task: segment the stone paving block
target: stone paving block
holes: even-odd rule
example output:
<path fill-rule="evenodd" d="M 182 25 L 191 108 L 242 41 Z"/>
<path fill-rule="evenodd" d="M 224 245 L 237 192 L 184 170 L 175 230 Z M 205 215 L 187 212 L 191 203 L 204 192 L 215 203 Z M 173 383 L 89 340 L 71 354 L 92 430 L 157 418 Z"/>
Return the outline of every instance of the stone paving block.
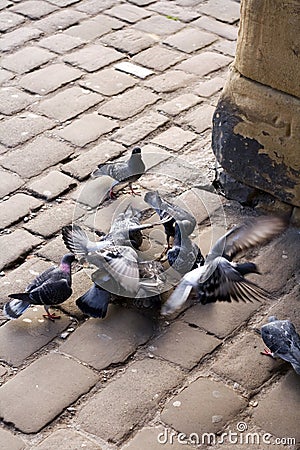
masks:
<path fill-rule="evenodd" d="M 116 66 L 114 66 L 116 69 L 121 71 L 135 76 L 139 78 L 144 79 L 153 74 L 154 72 L 139 65 L 128 62 L 122 62 L 120 63 L 114 65 Z"/>
<path fill-rule="evenodd" d="M 65 202 L 56 206 L 53 206 L 41 212 L 33 219 L 29 222 L 24 225 L 24 228 L 36 234 L 42 235 L 44 237 L 49 237 L 56 233 L 60 231 L 63 226 L 67 225 L 84 213 L 71 202 Z"/>
<path fill-rule="evenodd" d="M 54 58 L 55 54 L 47 50 L 32 46 L 33 47 L 25 47 L 13 53 L 3 57 L 1 63 L 2 67 L 17 73 L 20 74 L 28 72 L 40 66 Z"/>
<path fill-rule="evenodd" d="M 196 242 L 201 249 L 202 254 L 205 256 L 209 253 L 212 247 L 220 237 L 221 237 L 228 231 L 225 227 L 225 222 L 223 227 L 218 225 L 214 224 L 212 220 L 211 221 L 211 225 L 198 233 L 197 234 L 197 228 L 195 233 L 192 233 L 197 235 Z"/>
<path fill-rule="evenodd" d="M 3 449 L 8 450 L 21 450 L 25 449 L 26 444 L 25 443 L 22 439 L 17 436 L 12 434 L 11 432 L 1 428 L 0 431 L 0 441 Z"/>
<path fill-rule="evenodd" d="M 46 48 L 52 51 L 57 53 L 62 54 L 79 46 L 85 43 L 79 37 L 70 36 L 65 33 L 60 33 L 41 39 L 38 43 L 38 45 Z"/>
<path fill-rule="evenodd" d="M 150 4 L 155 2 L 155 0 L 128 0 L 132 3 L 138 6 L 146 6 Z"/>
<path fill-rule="evenodd" d="M 89 72 L 93 72 L 123 58 L 124 56 L 123 54 L 113 49 L 104 46 L 99 44 L 91 44 L 64 57 L 64 61 L 82 68 Z"/>
<path fill-rule="evenodd" d="M 221 22 L 210 17 L 203 16 L 193 22 L 193 26 L 196 26 L 200 28 L 216 34 L 227 39 L 231 40 L 235 40 L 237 39 L 238 31 L 238 27 Z"/>
<path fill-rule="evenodd" d="M 8 172 L 1 170 L 0 173 L 1 182 L 0 187 L 0 198 L 2 198 L 17 189 L 24 184 L 24 183 L 18 175 Z"/>
<path fill-rule="evenodd" d="M 163 43 L 182 51 L 187 53 L 191 53 L 198 50 L 203 48 L 211 44 L 217 40 L 217 36 L 214 35 L 207 32 L 202 31 L 195 28 L 186 28 L 173 35 L 170 36 L 163 41 Z"/>
<path fill-rule="evenodd" d="M 39 200 L 29 195 L 21 193 L 17 193 L 11 197 L 7 200 L 0 203 L 0 229 L 7 228 L 12 224 L 19 221 L 28 214 L 33 211 L 39 208 L 43 203 Z"/>
<path fill-rule="evenodd" d="M 0 84 L 2 84 L 6 81 L 14 77 L 16 75 L 14 74 L 13 73 L 8 71 L 1 68 L 0 69 Z"/>
<path fill-rule="evenodd" d="M 133 55 L 153 45 L 156 41 L 153 37 L 138 30 L 127 28 L 126 29 L 110 33 L 102 38 L 101 42 L 114 47 L 119 50 L 126 52 L 130 55 Z"/>
<path fill-rule="evenodd" d="M 47 242 L 47 244 L 40 247 L 37 251 L 37 255 L 42 256 L 42 257 L 55 262 L 57 264 L 59 263 L 63 254 L 67 251 L 61 235 L 60 235 Z"/>
<path fill-rule="evenodd" d="M 47 116 L 63 122 L 76 116 L 82 112 L 94 106 L 103 100 L 103 97 L 88 90 L 75 86 L 63 91 L 48 99 L 42 100 L 37 107 L 38 111 Z"/>
<path fill-rule="evenodd" d="M 117 30 L 123 27 L 124 25 L 123 23 L 113 18 L 108 17 L 104 15 L 100 15 L 90 19 L 80 22 L 80 24 L 73 26 L 67 29 L 65 33 L 72 36 L 80 38 L 82 41 L 87 42 L 96 39 L 113 30 Z"/>
<path fill-rule="evenodd" d="M 207 51 L 191 57 L 177 65 L 175 69 L 183 70 L 187 72 L 193 73 L 201 77 L 217 70 L 228 65 L 233 59 L 229 57 L 221 54 Z"/>
<path fill-rule="evenodd" d="M 21 292 L 25 290 L 28 285 L 34 278 L 45 270 L 49 268 L 49 262 L 33 257 L 34 258 L 29 257 L 25 262 L 6 274 L 0 280 L 1 295 L 0 304 L 2 305 L 7 302 L 9 294 L 16 292 Z"/>
<path fill-rule="evenodd" d="M 19 25 L 25 21 L 24 17 L 21 16 L 10 11 L 2 11 L 4 12 L 0 12 L 0 32 L 4 32 Z"/>
<path fill-rule="evenodd" d="M 43 317 L 45 311 L 43 307 L 33 307 L 26 311 L 19 319 L 6 322 L 0 329 L 0 359 L 16 367 L 20 366 L 26 362 L 27 358 L 43 347 L 59 335 L 65 329 L 70 325 L 70 319 L 66 316 L 62 314 L 60 319 L 53 322 Z"/>
<path fill-rule="evenodd" d="M 2 10 L 8 7 L 8 6 L 12 6 L 12 2 L 5 0 L 1 0 L 0 3 L 0 9 Z"/>
<path fill-rule="evenodd" d="M 260 353 L 265 348 L 262 339 L 254 332 L 248 333 L 229 344 L 229 347 L 223 349 L 222 353 L 218 355 L 217 361 L 212 365 L 212 370 L 221 376 L 232 380 L 240 385 L 248 391 L 259 388 L 262 384 L 278 371 L 278 368 L 283 365 L 283 361 L 266 357 Z"/>
<path fill-rule="evenodd" d="M 25 75 L 20 79 L 20 85 L 25 89 L 31 92 L 41 94 L 39 95 L 44 95 L 55 90 L 64 85 L 81 77 L 83 73 L 78 69 L 67 66 L 66 64 L 59 63 L 57 64 L 53 64 L 49 66 L 35 71 Z"/>
<path fill-rule="evenodd" d="M 149 340 L 153 332 L 153 324 L 151 320 L 134 311 L 115 306 L 116 305 L 109 305 L 108 313 L 104 320 L 98 319 L 91 319 L 87 321 L 82 325 L 59 347 L 59 351 L 72 356 L 88 364 L 98 370 L 100 370 L 113 364 L 124 362 L 131 354 L 135 352 L 138 346 L 143 344 Z"/>
<path fill-rule="evenodd" d="M 45 1 L 41 0 L 29 0 L 27 1 L 23 1 L 9 9 L 12 11 L 18 13 L 27 17 L 34 20 L 39 19 L 58 9 L 54 6 Z"/>
<path fill-rule="evenodd" d="M 26 254 L 35 247 L 41 243 L 41 239 L 37 237 L 22 229 L 18 229 L 7 235 L 0 236 L 0 243 L 2 251 L 0 257 L 0 270 L 9 265 L 18 259 L 22 256 Z"/>
<path fill-rule="evenodd" d="M 80 186 L 71 196 L 77 203 L 85 205 L 91 208 L 95 208 L 99 206 L 102 202 L 108 198 L 109 191 L 113 184 L 113 180 L 108 176 L 104 176 L 94 179 L 88 179 L 84 186 Z M 88 215 L 89 220 L 94 220 Z"/>
<path fill-rule="evenodd" d="M 173 126 L 161 133 L 151 140 L 152 143 L 157 144 L 172 150 L 178 151 L 187 144 L 191 142 L 196 139 L 197 135 L 190 131 L 186 131 L 176 126 Z"/>
<path fill-rule="evenodd" d="M 122 92 L 128 88 L 133 86 L 136 84 L 136 80 L 132 77 L 126 74 L 121 73 L 117 70 L 113 69 L 103 69 L 98 72 L 91 74 L 86 75 L 83 79 L 79 81 L 79 84 L 84 87 L 104 95 L 111 96 L 118 94 Z"/>
<path fill-rule="evenodd" d="M 186 124 L 193 128 L 196 132 L 201 133 L 207 129 L 212 127 L 212 118 L 216 107 L 209 105 L 202 105 L 188 113 L 184 116 L 178 119 L 179 124 Z"/>
<path fill-rule="evenodd" d="M 13 87 L 6 87 L 1 89 L 0 94 L 0 113 L 7 115 L 10 115 L 19 111 L 23 109 L 35 100 L 32 96 L 21 91 Z"/>
<path fill-rule="evenodd" d="M 143 428 L 134 436 L 135 437 L 122 447 L 122 450 L 139 450 L 142 448 L 154 450 L 161 450 L 162 448 L 166 450 L 182 450 L 183 443 L 182 445 L 175 437 L 168 436 L 170 430 L 162 426 L 155 427 L 147 427 Z M 184 448 L 191 449 L 192 447 L 188 445 L 185 445 Z"/>
<path fill-rule="evenodd" d="M 213 49 L 214 49 L 224 54 L 234 57 L 236 52 L 236 41 L 223 40 L 219 42 L 218 42 L 213 45 Z"/>
<path fill-rule="evenodd" d="M 300 311 L 299 307 L 300 301 L 300 295 L 299 290 L 297 284 L 294 289 L 293 289 L 287 294 L 280 298 L 279 302 L 276 302 L 276 304 L 271 304 L 270 308 L 267 313 L 264 319 L 259 324 L 258 329 L 262 324 L 267 322 L 267 317 L 274 315 L 276 317 L 281 320 L 288 320 L 292 321 L 295 326 L 299 334 L 300 332 Z"/>
<path fill-rule="evenodd" d="M 186 93 L 188 94 L 184 94 L 177 96 L 179 97 L 175 97 L 171 100 L 158 106 L 157 109 L 173 116 L 175 116 L 197 104 L 202 101 L 199 97 L 191 93 Z"/>
<path fill-rule="evenodd" d="M 65 7 L 75 3 L 77 3 L 78 0 L 51 0 L 50 3 L 52 3 L 60 7 Z"/>
<path fill-rule="evenodd" d="M 163 335 L 151 342 L 149 349 L 152 353 L 177 364 L 179 364 L 185 368 L 190 369 L 196 365 L 205 355 L 211 352 L 219 345 L 221 341 L 215 337 L 193 328 L 183 322 L 176 322 L 169 327 Z"/>
<path fill-rule="evenodd" d="M 32 191 L 40 196 L 45 198 L 48 200 L 52 200 L 76 185 L 76 181 L 72 178 L 66 175 L 59 171 L 53 170 L 43 177 L 39 179 L 28 185 L 28 190 Z"/>
<path fill-rule="evenodd" d="M 69 9 L 61 10 L 53 13 L 46 17 L 35 22 L 36 27 L 48 34 L 54 34 L 56 31 L 63 30 L 77 23 L 86 17 L 86 14 L 80 12 L 75 10 Z"/>
<path fill-rule="evenodd" d="M 216 433 L 222 429 L 226 422 L 233 419 L 238 412 L 246 406 L 246 400 L 238 395 L 238 394 L 221 382 L 218 382 L 204 378 L 199 378 L 193 382 L 186 388 L 170 400 L 165 406 L 161 416 L 162 420 L 177 430 L 186 434 L 197 433 L 199 437 L 204 433 Z"/>
<path fill-rule="evenodd" d="M 213 216 L 214 212 L 221 207 L 222 207 L 223 201 L 222 197 L 210 192 L 196 188 L 194 188 L 184 192 L 180 196 L 176 198 L 175 203 L 184 208 L 189 210 L 191 214 L 195 217 L 197 223 L 201 223 Z"/>
<path fill-rule="evenodd" d="M 158 45 L 145 50 L 132 58 L 133 61 L 142 65 L 159 71 L 163 71 L 168 68 L 180 61 L 185 57 L 182 53 L 179 53 Z"/>
<path fill-rule="evenodd" d="M 67 144 L 51 138 L 43 137 L 39 137 L 27 145 L 9 153 L 0 158 L 0 164 L 4 167 L 17 173 L 22 177 L 29 178 L 40 173 L 45 169 L 53 165 L 54 165 L 70 156 L 74 150 Z"/>
<path fill-rule="evenodd" d="M 101 3 L 97 0 L 85 0 L 87 1 L 82 1 L 77 5 L 74 7 L 78 10 L 84 12 L 88 14 L 95 15 L 113 6 L 117 3 L 117 0 L 101 0 Z"/>
<path fill-rule="evenodd" d="M 159 100 L 159 96 L 153 93 L 149 90 L 139 87 L 134 87 L 133 89 L 129 90 L 107 102 L 102 106 L 98 110 L 100 114 L 111 116 L 111 117 L 123 120 L 133 116 L 144 110 L 146 106 L 150 105 Z"/>
<path fill-rule="evenodd" d="M 118 127 L 118 123 L 115 121 L 95 113 L 85 115 L 79 119 L 74 120 L 71 124 L 58 131 L 57 130 L 57 135 L 66 140 L 76 145 L 83 147 L 88 143 L 94 141 L 103 135 L 110 132 Z"/>
<path fill-rule="evenodd" d="M 105 11 L 105 13 L 111 15 L 120 19 L 126 22 L 133 23 L 137 22 L 150 16 L 151 12 L 144 8 L 140 8 L 136 6 L 128 4 L 120 4 L 122 5 L 117 5 Z"/>
<path fill-rule="evenodd" d="M 1 400 L 0 413 L 5 421 L 13 423 L 16 428 L 26 433 L 34 433 L 38 431 L 51 421 L 67 407 L 90 389 L 97 382 L 98 377 L 93 371 L 70 359 L 64 357 L 55 353 L 52 353 L 37 360 L 6 383 L 0 389 L 0 396 Z M 12 395 L 20 400 L 17 402 L 11 402 Z"/>
<path fill-rule="evenodd" d="M 193 88 L 194 93 L 201 96 L 206 98 L 211 96 L 222 89 L 225 83 L 225 79 L 221 77 L 217 76 L 213 78 L 206 81 L 201 82 L 195 85 Z"/>
<path fill-rule="evenodd" d="M 274 436 L 295 438 L 298 443 L 300 442 L 300 430 L 299 428 L 300 414 L 299 410 L 300 392 L 299 376 L 292 369 L 288 374 L 277 383 L 264 395 L 258 400 L 258 405 L 253 414 L 253 422 Z M 282 405 L 288 405 L 288 408 L 285 408 L 283 413 Z"/>
<path fill-rule="evenodd" d="M 12 31 L 7 33 L 0 38 L 0 50 L 5 51 L 10 51 L 16 47 L 20 46 L 29 41 L 37 38 L 42 34 L 41 30 L 31 27 L 25 26 Z"/>
<path fill-rule="evenodd" d="M 45 439 L 38 445 L 31 448 L 31 450 L 57 450 L 60 448 L 66 450 L 77 450 L 81 449 L 88 450 L 104 450 L 104 446 L 101 445 L 90 439 L 86 436 L 74 430 L 70 429 L 65 429 L 63 428 L 53 432 Z"/>
<path fill-rule="evenodd" d="M 195 75 L 189 74 L 182 71 L 176 70 L 170 70 L 165 73 L 152 78 L 144 83 L 145 86 L 151 88 L 157 92 L 162 93 L 160 92 L 167 93 L 172 92 L 180 88 L 183 88 L 191 84 L 191 82 L 197 79 Z"/>
<path fill-rule="evenodd" d="M 156 15 L 149 18 L 143 20 L 134 24 L 134 28 L 138 29 L 144 32 L 153 34 L 161 36 L 172 34 L 181 29 L 184 25 L 178 21 L 175 21 L 166 17 Z"/>
<path fill-rule="evenodd" d="M 72 277 L 72 294 L 70 298 L 65 302 L 59 306 L 59 309 L 71 316 L 81 320 L 86 317 L 82 312 L 77 306 L 75 302 L 77 298 L 84 294 L 92 286 L 91 275 L 95 270 L 91 269 L 87 269 L 83 268 L 85 269 L 77 271 Z M 66 246 L 64 251 L 66 253 Z"/>
<path fill-rule="evenodd" d="M 181 154 L 175 157 L 172 153 L 172 157 L 165 163 L 160 164 L 153 168 L 152 172 L 155 176 L 154 181 L 154 186 L 152 187 L 150 182 L 148 189 L 157 189 L 160 191 L 167 186 L 167 196 L 170 192 L 177 191 L 180 187 L 185 189 L 190 186 L 197 183 L 202 179 L 202 174 L 196 171 L 194 166 L 181 157 Z M 178 192 L 174 192 L 174 196 L 178 194 Z M 203 179 L 203 183 L 208 180 Z"/>
<path fill-rule="evenodd" d="M 119 144 L 109 141 L 104 141 L 104 142 L 94 147 L 90 150 L 82 154 L 77 158 L 68 163 L 63 166 L 63 170 L 75 177 L 81 180 L 89 175 L 98 165 L 107 162 L 111 158 L 113 158 L 121 154 L 125 150 L 123 146 Z"/>
<path fill-rule="evenodd" d="M 200 16 L 200 13 L 196 9 L 188 8 L 187 7 L 183 8 L 181 6 L 173 4 L 168 1 L 161 1 L 150 5 L 148 9 L 156 12 L 162 15 L 170 18 L 172 17 L 176 20 L 180 19 L 181 21 L 186 22 L 190 22 Z"/>
<path fill-rule="evenodd" d="M 13 147 L 26 141 L 30 139 L 36 135 L 54 126 L 54 122 L 44 117 L 31 113 L 23 113 L 23 114 L 1 122 L 0 125 L 0 142 L 5 145 L 9 147 Z M 22 165 L 24 162 L 22 160 Z"/>
<path fill-rule="evenodd" d="M 234 302 L 234 303 L 217 302 L 214 304 L 209 304 L 203 305 L 199 304 L 192 307 L 184 313 L 183 320 L 187 322 L 196 325 L 201 328 L 214 334 L 220 338 L 222 338 L 231 333 L 238 327 L 247 320 L 261 307 L 261 303 L 257 302 L 249 303 Z"/>
<path fill-rule="evenodd" d="M 136 362 L 129 366 L 123 375 L 119 378 L 114 380 L 103 390 L 92 398 L 80 412 L 78 416 L 78 422 L 83 429 L 88 432 L 107 440 L 115 442 L 120 440 L 123 436 L 146 416 L 152 410 L 156 408 L 163 395 L 180 382 L 183 377 L 183 373 L 165 362 L 152 359 L 145 359 Z"/>
<path fill-rule="evenodd" d="M 207 15 L 212 16 L 217 19 L 223 22 L 226 22 L 231 24 L 239 20 L 240 16 L 240 5 L 235 1 L 229 0 L 225 3 L 221 0 L 210 0 L 204 4 L 199 6 L 199 10 L 203 13 Z"/>
<path fill-rule="evenodd" d="M 155 145 L 149 144 L 144 146 L 143 146 L 142 150 L 143 160 L 145 164 L 146 170 L 147 172 L 158 164 L 172 157 L 171 153 Z"/>
<path fill-rule="evenodd" d="M 139 142 L 151 133 L 156 130 L 161 126 L 168 122 L 167 118 L 161 114 L 154 112 L 149 112 L 148 114 L 121 128 L 113 134 L 111 138 L 125 145 L 131 145 Z"/>

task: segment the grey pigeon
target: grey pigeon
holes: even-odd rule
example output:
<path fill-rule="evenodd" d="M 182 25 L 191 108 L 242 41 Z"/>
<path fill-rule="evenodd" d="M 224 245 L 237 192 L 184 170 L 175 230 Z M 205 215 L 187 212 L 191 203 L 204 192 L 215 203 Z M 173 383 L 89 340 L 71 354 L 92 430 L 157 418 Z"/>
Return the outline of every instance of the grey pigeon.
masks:
<path fill-rule="evenodd" d="M 244 276 L 250 273 L 259 273 L 255 264 L 250 262 L 242 263 L 235 263 L 231 261 L 236 255 L 243 251 L 253 247 L 275 236 L 286 228 L 286 222 L 283 218 L 277 217 L 260 217 L 256 218 L 250 218 L 241 225 L 235 227 L 218 240 L 207 256 L 204 265 L 185 274 L 181 281 L 177 287 L 164 305 L 161 314 L 166 315 L 171 314 L 182 306 L 186 301 L 192 289 L 196 290 L 199 302 L 203 304 L 218 301 L 251 301 L 255 300 L 259 301 L 268 297 L 268 293 L 252 282 L 246 279 Z"/>
<path fill-rule="evenodd" d="M 167 258 L 169 263 L 171 267 L 179 273 L 183 275 L 188 272 L 196 268 L 200 265 L 204 265 L 204 258 L 197 244 L 191 241 L 185 230 L 185 227 L 183 223 L 178 220 L 175 224 L 175 233 L 172 248 L 168 250 L 167 254 Z"/>
<path fill-rule="evenodd" d="M 108 305 L 111 299 L 111 294 L 106 290 L 100 286 L 93 282 L 93 286 L 84 294 L 76 300 L 76 304 L 83 313 L 91 317 L 96 318 L 103 318 L 106 316 Z"/>
<path fill-rule="evenodd" d="M 17 319 L 25 312 L 30 305 L 43 305 L 47 314 L 43 317 L 53 320 L 61 317 L 50 313 L 49 310 L 50 306 L 61 304 L 69 298 L 72 294 L 71 283 L 71 265 L 75 258 L 74 254 L 66 254 L 63 257 L 59 266 L 55 266 L 51 267 L 35 278 L 27 287 L 25 293 L 10 294 L 9 297 L 14 299 L 4 305 L 3 312 L 9 319 Z"/>
<path fill-rule="evenodd" d="M 296 373 L 300 375 L 300 337 L 292 323 L 288 320 L 279 320 L 274 316 L 270 316 L 267 323 L 261 327 L 261 336 L 268 349 L 265 350 L 264 354 L 274 357 L 278 357 L 290 363 L 293 367 Z"/>
<path fill-rule="evenodd" d="M 175 205 L 161 197 L 158 191 L 150 191 L 145 194 L 144 198 L 145 202 L 149 204 L 156 211 L 160 218 L 165 220 L 164 226 L 167 239 L 168 249 L 170 246 L 170 237 L 175 237 L 175 222 L 180 221 L 184 226 L 186 235 L 188 236 L 192 233 L 195 228 L 196 224 L 196 220 L 193 215 L 188 212 L 179 206 Z M 167 217 L 170 220 L 166 221 Z"/>
<path fill-rule="evenodd" d="M 107 175 L 114 179 L 114 183 L 109 193 L 110 198 L 114 198 L 113 188 L 118 185 L 124 183 L 128 183 L 131 190 L 132 194 L 134 194 L 132 183 L 138 180 L 145 172 L 145 165 L 142 159 L 141 149 L 139 147 L 135 147 L 132 151 L 130 158 L 124 162 L 110 162 L 103 164 L 99 165 L 96 170 L 92 172 L 92 177 L 95 178 L 105 175 Z"/>

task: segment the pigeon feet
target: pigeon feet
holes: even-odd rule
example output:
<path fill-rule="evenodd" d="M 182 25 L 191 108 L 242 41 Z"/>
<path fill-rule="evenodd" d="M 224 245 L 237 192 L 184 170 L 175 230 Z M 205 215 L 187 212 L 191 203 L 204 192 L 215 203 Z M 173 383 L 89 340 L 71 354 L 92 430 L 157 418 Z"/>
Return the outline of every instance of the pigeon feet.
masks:
<path fill-rule="evenodd" d="M 54 314 L 50 314 L 52 313 L 47 312 L 47 314 L 43 314 L 43 317 L 48 319 L 49 320 L 53 322 L 56 320 L 61 318 L 62 317 Z"/>
<path fill-rule="evenodd" d="M 274 358 L 274 353 L 269 350 L 270 349 L 265 348 L 263 352 L 259 352 L 263 355 L 269 356 L 273 358 Z"/>

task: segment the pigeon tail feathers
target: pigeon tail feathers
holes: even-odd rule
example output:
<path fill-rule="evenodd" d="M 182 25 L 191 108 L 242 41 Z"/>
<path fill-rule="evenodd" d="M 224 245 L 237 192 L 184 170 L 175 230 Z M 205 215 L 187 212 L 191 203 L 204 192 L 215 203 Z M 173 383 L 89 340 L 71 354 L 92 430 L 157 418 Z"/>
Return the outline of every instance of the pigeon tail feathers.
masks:
<path fill-rule="evenodd" d="M 94 285 L 84 294 L 76 300 L 76 304 L 83 313 L 95 318 L 104 318 L 106 315 L 108 306 L 110 299 L 110 293 L 104 290 L 94 283 Z"/>
<path fill-rule="evenodd" d="M 171 314 L 180 308 L 186 301 L 193 287 L 189 282 L 183 279 L 177 287 L 173 292 L 167 301 L 163 306 L 161 312 L 162 315 L 169 315 Z"/>
<path fill-rule="evenodd" d="M 28 299 L 29 298 L 28 294 L 12 294 L 8 296 L 15 299 L 5 304 L 3 308 L 3 314 L 8 318 L 14 320 L 12 319 L 17 319 L 29 308 L 30 304 L 30 302 L 24 299 L 18 298 L 23 296 Z"/>

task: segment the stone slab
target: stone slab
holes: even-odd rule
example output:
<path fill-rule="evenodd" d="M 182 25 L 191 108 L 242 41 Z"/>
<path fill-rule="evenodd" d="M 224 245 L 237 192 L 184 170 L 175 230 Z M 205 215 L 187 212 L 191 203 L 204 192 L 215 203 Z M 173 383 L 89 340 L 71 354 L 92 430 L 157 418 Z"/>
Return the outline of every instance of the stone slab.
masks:
<path fill-rule="evenodd" d="M 166 0 L 162 1 L 149 5 L 149 9 L 159 13 L 161 15 L 177 21 L 180 20 L 183 22 L 190 22 L 195 19 L 199 17 L 200 15 L 199 11 L 194 8 L 184 7 L 170 2 Z"/>
<path fill-rule="evenodd" d="M 200 18 L 193 22 L 193 26 L 196 26 L 202 29 L 204 29 L 212 33 L 214 33 L 224 38 L 231 40 L 236 40 L 238 35 L 238 27 L 221 22 L 210 17 L 204 16 L 200 17 Z"/>
<path fill-rule="evenodd" d="M 53 127 L 54 126 L 54 122 L 44 117 L 31 113 L 23 113 L 22 115 L 16 116 L 10 119 L 4 120 L 0 123 L 0 142 L 5 145 L 9 147 L 13 147 L 25 142 L 35 136 L 44 131 Z"/>
<path fill-rule="evenodd" d="M 146 49 L 155 43 L 156 41 L 153 37 L 147 34 L 135 29 L 127 28 L 126 29 L 117 31 L 113 33 L 110 33 L 102 38 L 101 41 L 119 50 L 127 53 L 130 55 L 134 55 Z"/>
<path fill-rule="evenodd" d="M 191 142 L 196 139 L 197 135 L 190 131 L 184 130 L 179 127 L 173 126 L 159 134 L 150 141 L 155 144 L 160 145 L 169 149 L 177 151 L 183 148 L 187 144 Z"/>
<path fill-rule="evenodd" d="M 150 16 L 151 14 L 152 13 L 145 8 L 140 8 L 134 5 L 126 4 L 121 4 L 113 7 L 112 8 L 105 11 L 107 15 L 108 14 L 130 23 L 135 23 Z"/>
<path fill-rule="evenodd" d="M 117 70 L 111 69 L 104 69 L 92 74 L 88 74 L 81 80 L 80 80 L 79 84 L 86 88 L 90 89 L 103 95 L 110 96 L 119 94 L 128 88 L 133 86 L 137 83 L 135 79 L 129 75 L 121 73 Z"/>
<path fill-rule="evenodd" d="M 54 34 L 56 31 L 63 30 L 77 23 L 82 19 L 88 17 L 84 13 L 74 10 L 70 9 L 60 10 L 51 14 L 46 17 L 39 20 L 35 23 L 37 28 L 41 29 L 43 31 L 47 34 Z"/>
<path fill-rule="evenodd" d="M 57 265 L 60 261 L 62 255 L 66 252 L 66 248 L 62 239 L 62 235 L 59 235 L 42 246 L 37 250 L 37 254 L 49 260 L 54 261 Z"/>
<path fill-rule="evenodd" d="M 192 53 L 203 48 L 208 46 L 217 40 L 217 36 L 207 32 L 195 28 L 189 27 L 191 28 L 185 28 L 174 35 L 168 37 L 163 41 L 165 44 L 187 53 Z"/>
<path fill-rule="evenodd" d="M 60 448 L 64 450 L 77 450 L 81 449 L 88 450 L 104 450 L 105 447 L 103 446 L 79 432 L 74 430 L 65 428 L 62 428 L 58 430 L 53 432 L 37 446 L 33 446 L 30 450 L 57 450 Z"/>
<path fill-rule="evenodd" d="M 25 21 L 24 17 L 20 16 L 20 15 L 10 11 L 4 11 L 0 13 L 0 32 L 4 32 L 21 24 Z"/>
<path fill-rule="evenodd" d="M 178 119 L 178 123 L 182 124 L 186 124 L 196 131 L 196 132 L 201 133 L 208 129 L 212 127 L 213 115 L 215 111 L 215 107 L 208 105 L 202 105 L 189 112 L 184 116 Z"/>
<path fill-rule="evenodd" d="M 162 36 L 172 34 L 181 29 L 184 25 L 178 21 L 175 21 L 170 18 L 164 17 L 159 15 L 155 15 L 151 17 L 140 21 L 133 25 L 133 27 L 147 33 L 154 34 L 158 36 Z"/>
<path fill-rule="evenodd" d="M 114 380 L 104 389 L 93 397 L 82 409 L 78 416 L 78 422 L 83 430 L 110 441 L 117 442 L 133 427 L 142 421 L 149 412 L 157 408 L 159 402 L 163 395 L 178 384 L 183 379 L 183 373 L 169 364 L 165 362 L 152 359 L 143 359 L 145 360 L 135 362 L 129 366 L 122 376 Z"/>
<path fill-rule="evenodd" d="M 114 62 L 123 58 L 123 54 L 111 48 L 109 48 L 99 44 L 91 44 L 79 50 L 73 52 L 69 54 L 64 57 L 64 61 L 84 69 L 89 72 L 93 72 L 102 68 Z"/>
<path fill-rule="evenodd" d="M 174 65 L 178 62 L 185 58 L 183 54 L 158 45 L 156 45 L 141 52 L 136 55 L 132 58 L 133 62 L 140 64 L 154 70 L 160 71 L 164 71 L 168 68 Z"/>
<path fill-rule="evenodd" d="M 225 3 L 221 0 L 210 0 L 205 4 L 200 6 L 199 9 L 202 13 L 220 20 L 220 21 L 225 22 L 231 24 L 239 20 L 240 16 L 240 5 L 235 1 L 229 0 Z"/>
<path fill-rule="evenodd" d="M 54 58 L 55 54 L 39 47 L 31 47 L 27 46 L 13 53 L 3 57 L 1 63 L 4 68 L 20 74 L 28 72 L 40 66 Z"/>
<path fill-rule="evenodd" d="M 41 239 L 37 237 L 22 229 L 18 229 L 7 235 L 0 236 L 0 243 L 2 250 L 0 257 L 0 270 L 9 265 L 18 259 L 25 254 L 27 254 L 31 249 L 35 247 L 41 243 Z"/>
<path fill-rule="evenodd" d="M 83 44 L 84 42 L 83 40 L 77 37 L 67 35 L 66 33 L 60 33 L 52 36 L 46 37 L 38 41 L 38 45 L 59 54 L 63 54 Z"/>
<path fill-rule="evenodd" d="M 35 101 L 34 97 L 14 87 L 6 87 L 1 89 L 0 94 L 0 114 L 11 115 L 22 110 Z"/>
<path fill-rule="evenodd" d="M 50 422 L 68 406 L 89 390 L 98 381 L 98 376 L 91 370 L 76 362 L 55 353 L 40 358 L 3 385 L 0 389 L 1 406 L 0 407 L 0 414 L 6 422 L 10 422 L 14 424 L 16 428 L 26 433 L 36 433 L 42 428 Z M 18 399 L 18 402 L 11 402 L 11 395 Z"/>
<path fill-rule="evenodd" d="M 8 227 L 12 224 L 19 221 L 28 214 L 32 211 L 36 210 L 42 205 L 42 201 L 39 200 L 31 196 L 21 193 L 17 193 L 8 199 L 0 203 L 0 229 Z"/>
<path fill-rule="evenodd" d="M 99 38 L 109 32 L 113 30 L 122 28 L 124 24 L 121 22 L 113 18 L 110 18 L 104 15 L 98 15 L 90 19 L 83 21 L 78 24 L 71 27 L 67 29 L 65 33 L 72 36 L 79 38 L 84 42 L 90 42 L 97 38 Z"/>
<path fill-rule="evenodd" d="M 214 72 L 228 65 L 232 60 L 230 57 L 214 52 L 207 51 L 191 57 L 180 63 L 176 67 L 176 69 L 181 70 L 198 75 L 200 77 L 207 75 L 212 72 Z"/>
<path fill-rule="evenodd" d="M 199 83 L 194 86 L 193 89 L 196 94 L 207 98 L 211 96 L 217 92 L 222 89 L 225 83 L 225 79 L 221 77 L 217 76 L 207 80 Z"/>
<path fill-rule="evenodd" d="M 182 450 L 182 444 L 176 438 L 171 436 L 171 430 L 162 426 L 155 427 L 145 427 L 138 431 L 136 435 L 127 443 L 122 447 L 122 450 L 139 450 L 144 447 L 147 449 L 156 450 L 160 450 L 163 448 L 166 450 Z M 184 448 L 191 449 L 192 447 L 188 445 L 185 445 Z"/>
<path fill-rule="evenodd" d="M 157 109 L 172 116 L 176 116 L 182 112 L 187 110 L 194 106 L 202 101 L 198 96 L 191 93 L 186 93 L 173 98 L 172 100 L 166 102 L 161 105 L 157 106 Z"/>
<path fill-rule="evenodd" d="M 25 16 L 29 18 L 34 20 L 39 19 L 43 17 L 56 10 L 57 10 L 57 7 L 48 3 L 48 2 L 41 0 L 29 0 L 25 2 L 23 2 L 12 7 L 10 10 Z"/>
<path fill-rule="evenodd" d="M 77 184 L 75 180 L 59 171 L 53 170 L 43 177 L 39 179 L 28 185 L 29 190 L 48 200 L 51 200 L 57 197 L 73 187 Z"/>
<path fill-rule="evenodd" d="M 1 444 L 5 450 L 24 450 L 26 445 L 24 441 L 17 436 L 11 433 L 11 432 L 1 428 L 0 431 L 0 440 Z"/>
<path fill-rule="evenodd" d="M 94 270 L 92 269 L 87 269 L 85 268 L 76 272 L 72 277 L 72 294 L 68 300 L 61 305 L 60 304 L 60 309 L 69 315 L 76 318 L 81 320 L 86 317 L 82 312 L 77 306 L 75 302 L 77 298 L 84 294 L 92 286 L 91 275 Z"/>
<path fill-rule="evenodd" d="M 16 174 L 1 170 L 0 173 L 1 180 L 0 191 L 0 198 L 2 198 L 22 186 L 24 183 L 18 175 Z"/>

